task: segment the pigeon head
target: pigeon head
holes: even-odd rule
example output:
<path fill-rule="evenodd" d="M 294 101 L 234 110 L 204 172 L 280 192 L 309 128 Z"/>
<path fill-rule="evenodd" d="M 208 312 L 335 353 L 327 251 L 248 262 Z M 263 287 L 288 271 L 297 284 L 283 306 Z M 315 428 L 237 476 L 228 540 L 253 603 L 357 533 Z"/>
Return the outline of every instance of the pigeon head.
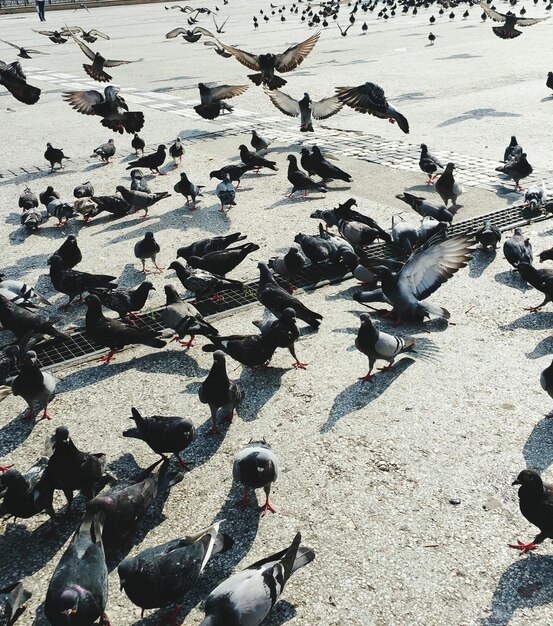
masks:
<path fill-rule="evenodd" d="M 243 144 L 242 143 L 239 147 L 239 149 L 241 152 L 244 151 L 248 151 L 247 147 Z"/>
<path fill-rule="evenodd" d="M 456 167 L 454 163 L 450 162 L 451 163 L 448 163 L 445 170 L 450 172 Z"/>
<path fill-rule="evenodd" d="M 4 489 L 15 488 L 22 486 L 26 491 L 27 485 L 25 479 L 18 470 L 12 468 L 4 472 L 0 477 L 0 488 L 6 488 Z"/>
<path fill-rule="evenodd" d="M 281 315 L 281 320 L 295 320 L 296 318 L 296 313 L 294 309 L 290 307 L 289 307 L 285 309 L 284 309 Z"/>
<path fill-rule="evenodd" d="M 518 143 L 516 137 L 517 136 L 511 136 L 510 146 L 516 146 Z"/>
<path fill-rule="evenodd" d="M 373 326 L 373 323 L 371 318 L 369 314 L 367 313 L 362 313 L 360 316 L 360 320 L 363 325 L 369 326 Z"/>
<path fill-rule="evenodd" d="M 48 259 L 47 264 L 52 266 L 53 267 L 58 267 L 62 265 L 63 265 L 63 261 L 61 257 L 59 255 L 55 254 L 53 256 Z"/>
<path fill-rule="evenodd" d="M 534 491 L 534 490 L 538 493 L 543 492 L 543 482 L 539 474 L 532 470 L 526 469 L 521 471 L 517 477 L 512 483 L 512 485 L 519 485 L 523 488 Z"/>
<path fill-rule="evenodd" d="M 289 155 L 288 154 L 287 159 L 292 165 L 297 165 L 297 160 L 295 156 L 296 155 Z"/>
<path fill-rule="evenodd" d="M 66 617 L 68 625 L 72 622 L 71 618 L 78 612 L 79 599 L 79 595 L 76 589 L 70 588 L 64 590 L 61 595 L 59 600 L 60 608 L 60 612 Z"/>
<path fill-rule="evenodd" d="M 423 152 L 427 152 L 428 149 L 426 144 L 422 143 L 420 146 L 420 147 Z"/>
<path fill-rule="evenodd" d="M 133 169 L 132 171 L 131 169 L 130 175 L 132 179 L 141 179 L 143 178 L 143 174 L 141 170 L 139 169 Z"/>
<path fill-rule="evenodd" d="M 37 362 L 37 354 L 35 351 L 29 350 L 31 351 L 27 351 L 26 356 L 26 361 L 34 364 L 35 363 Z"/>
<path fill-rule="evenodd" d="M 101 312 L 101 302 L 97 295 L 92 294 L 88 294 L 85 299 L 85 303 L 89 306 L 88 307 L 89 310 L 97 312 Z"/>
<path fill-rule="evenodd" d="M 175 288 L 171 285 L 165 285 L 164 289 L 166 297 L 166 306 L 180 302 L 180 298 Z"/>
<path fill-rule="evenodd" d="M 149 292 L 149 291 L 156 290 L 152 283 L 149 281 L 143 281 L 139 287 L 141 290 Z"/>
<path fill-rule="evenodd" d="M 56 444 L 60 443 L 67 444 L 70 440 L 69 431 L 66 426 L 59 426 L 55 432 L 55 440 Z"/>
<path fill-rule="evenodd" d="M 47 148 L 52 148 L 52 147 L 51 143 L 47 143 L 46 146 L 47 144 Z"/>
<path fill-rule="evenodd" d="M 72 244 L 75 244 L 77 240 L 75 235 L 68 235 L 66 242 L 68 242 Z"/>
<path fill-rule="evenodd" d="M 304 147 L 305 148 L 302 148 L 300 153 L 303 155 L 308 156 L 310 154 L 308 149 Z"/>
<path fill-rule="evenodd" d="M 123 590 L 128 582 L 139 573 L 140 569 L 138 560 L 134 558 L 125 558 L 119 565 L 117 569 L 120 580 L 120 589 Z"/>
<path fill-rule="evenodd" d="M 517 227 L 518 228 L 515 228 L 513 232 L 514 236 L 523 236 L 523 232 L 521 228 Z"/>
<path fill-rule="evenodd" d="M 213 358 L 214 362 L 225 362 L 226 360 L 226 356 L 224 352 L 220 350 L 218 350 L 213 353 Z"/>
<path fill-rule="evenodd" d="M 154 238 L 154 233 L 150 231 L 147 231 L 144 236 L 144 239 L 147 240 L 153 240 Z"/>
<path fill-rule="evenodd" d="M 166 146 L 164 144 L 160 144 L 158 147 L 158 152 L 162 152 L 162 151 L 166 150 Z"/>
<path fill-rule="evenodd" d="M 111 137 L 108 141 L 108 143 L 113 145 L 114 143 L 114 139 L 112 138 Z"/>
<path fill-rule="evenodd" d="M 314 154 L 319 156 L 323 156 L 322 155 L 321 151 L 318 146 L 314 145 L 312 148 L 313 155 Z"/>

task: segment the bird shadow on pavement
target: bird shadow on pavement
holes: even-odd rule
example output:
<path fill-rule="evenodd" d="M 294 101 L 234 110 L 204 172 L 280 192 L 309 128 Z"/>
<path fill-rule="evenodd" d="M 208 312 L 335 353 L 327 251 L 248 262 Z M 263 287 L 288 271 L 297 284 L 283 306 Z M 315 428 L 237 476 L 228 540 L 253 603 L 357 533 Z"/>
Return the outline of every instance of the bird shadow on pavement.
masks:
<path fill-rule="evenodd" d="M 8 266 L 2 267 L 2 273 L 4 273 L 6 279 L 20 280 L 28 271 L 37 267 L 41 267 L 46 266 L 46 261 L 52 254 L 39 254 L 37 255 L 29 255 L 20 260 L 17 265 Z"/>
<path fill-rule="evenodd" d="M 491 613 L 480 621 L 481 626 L 506 626 L 511 620 L 517 610 L 527 610 L 548 604 L 553 601 L 553 557 L 545 555 L 529 555 L 528 557 L 518 559 L 508 567 L 502 575 L 494 592 L 491 607 Z"/>
<path fill-rule="evenodd" d="M 435 192 L 433 185 L 429 185 L 424 183 L 414 185 L 405 188 L 405 191 L 411 192 L 414 191 L 427 192 L 431 192 L 437 195 L 437 192 Z M 413 217 L 418 217 L 414 212 L 409 214 Z"/>
<path fill-rule="evenodd" d="M 254 421 L 265 404 L 277 393 L 281 386 L 283 375 L 290 370 L 286 368 L 270 367 L 262 371 L 256 371 L 243 367 L 237 384 L 241 389 L 245 390 L 244 396 L 240 405 L 240 417 L 243 421 L 248 422 Z"/>
<path fill-rule="evenodd" d="M 383 373 L 377 372 L 372 380 L 368 382 L 364 382 L 358 379 L 336 396 L 326 422 L 322 425 L 320 432 L 325 433 L 330 431 L 336 424 L 339 420 L 355 411 L 361 410 L 384 393 L 393 382 L 409 367 L 415 362 L 411 357 L 405 357 L 398 361 L 395 365 L 392 370 Z"/>
<path fill-rule="evenodd" d="M 530 435 L 524 445 L 523 454 L 527 468 L 535 470 L 541 474 L 544 471 L 553 463 L 553 420 L 550 418 L 543 417 L 534 427 Z"/>
<path fill-rule="evenodd" d="M 24 420 L 23 416 L 27 412 L 26 408 L 25 411 L 13 419 L 0 429 L 0 458 L 6 457 L 16 450 L 30 435 L 37 422 L 33 419 L 28 420 Z"/>
<path fill-rule="evenodd" d="M 496 258 L 497 254 L 497 250 L 489 250 L 479 249 L 475 251 L 472 261 L 469 264 L 469 278 L 479 278 L 488 267 Z"/>
<path fill-rule="evenodd" d="M 549 336 L 540 341 L 534 348 L 532 351 L 525 354 L 526 357 L 531 360 L 537 359 L 545 356 L 553 354 L 553 337 Z"/>
<path fill-rule="evenodd" d="M 228 430 L 233 426 L 223 421 L 219 418 L 217 422 L 218 434 L 209 434 L 213 423 L 210 417 L 196 428 L 196 434 L 194 440 L 186 450 L 187 459 L 190 459 L 190 464 L 193 469 L 197 469 L 208 462 L 216 453 L 223 443 Z"/>
<path fill-rule="evenodd" d="M 483 56 L 481 55 L 476 55 L 469 53 L 460 53 L 458 54 L 453 54 L 449 56 L 445 57 L 437 57 L 436 60 L 444 60 L 463 59 L 480 58 Z M 468 25 L 464 27 L 468 27 L 472 26 Z"/>
<path fill-rule="evenodd" d="M 437 125 L 438 128 L 445 127 L 455 124 L 471 120 L 479 120 L 484 118 L 495 117 L 503 118 L 508 117 L 519 117 L 522 115 L 517 113 L 497 111 L 496 109 L 490 108 L 482 108 L 470 110 L 460 115 L 445 120 Z"/>
<path fill-rule="evenodd" d="M 494 277 L 494 280 L 498 283 L 524 292 L 528 290 L 529 288 L 528 284 L 524 281 L 518 272 L 511 270 L 506 271 L 497 273 Z"/>
<path fill-rule="evenodd" d="M 324 199 L 319 196 L 305 196 L 301 195 L 295 195 L 290 198 L 286 196 L 270 205 L 265 209 L 272 209 L 277 208 L 283 205 L 289 205 L 293 203 L 306 201 L 316 201 L 320 202 Z"/>
<path fill-rule="evenodd" d="M 511 331 L 519 329 L 534 330 L 550 330 L 553 326 L 553 312 L 541 312 L 535 313 L 529 312 L 507 324 L 499 325 L 498 328 L 503 331 Z"/>
<path fill-rule="evenodd" d="M 431 96 L 427 96 L 424 92 L 407 92 L 394 97 L 394 102 L 401 101 L 424 100 L 431 99 Z"/>

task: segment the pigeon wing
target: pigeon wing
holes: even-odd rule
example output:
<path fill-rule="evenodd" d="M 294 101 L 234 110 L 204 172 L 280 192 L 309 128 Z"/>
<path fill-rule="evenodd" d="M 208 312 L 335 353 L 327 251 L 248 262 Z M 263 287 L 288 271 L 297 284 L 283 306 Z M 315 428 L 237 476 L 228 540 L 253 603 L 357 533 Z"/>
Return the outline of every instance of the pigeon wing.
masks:
<path fill-rule="evenodd" d="M 106 40 L 110 40 L 110 37 L 107 35 L 95 29 L 91 29 L 88 34 L 91 36 L 94 36 L 105 39 Z"/>
<path fill-rule="evenodd" d="M 181 34 L 185 34 L 187 32 L 186 29 L 182 28 L 183 27 L 178 27 L 166 33 L 165 38 L 170 39 L 176 38 L 177 36 Z"/>
<path fill-rule="evenodd" d="M 484 0 L 480 0 L 480 6 L 484 11 L 493 21 L 498 22 L 506 22 L 506 16 L 496 11 L 489 6 Z"/>
<path fill-rule="evenodd" d="M 259 65 L 259 59 L 258 55 L 253 54 L 228 45 L 216 39 L 216 40 L 222 48 L 231 54 L 242 64 L 248 68 L 253 70 L 260 71 L 261 69 Z"/>
<path fill-rule="evenodd" d="M 318 41 L 320 36 L 320 32 L 317 32 L 306 40 L 298 44 L 287 49 L 284 53 L 276 55 L 275 60 L 275 69 L 280 72 L 287 72 L 292 70 L 299 66 L 312 50 Z"/>
<path fill-rule="evenodd" d="M 338 99 L 344 104 L 349 106 L 359 112 L 366 113 L 377 116 L 388 116 L 389 106 L 382 88 L 376 84 L 370 83 L 366 83 L 355 87 L 337 87 L 336 90 Z"/>
<path fill-rule="evenodd" d="M 69 34 L 73 39 L 79 46 L 83 52 L 89 59 L 94 60 L 95 56 L 95 53 L 83 42 L 76 38 L 74 34 L 70 32 Z"/>
<path fill-rule="evenodd" d="M 135 61 L 117 60 L 111 60 L 109 59 L 105 61 L 104 66 L 105 67 L 109 68 L 110 67 L 114 67 L 139 61 L 139 60 Z"/>
<path fill-rule="evenodd" d="M 300 112 L 299 102 L 283 92 L 277 89 L 271 90 L 265 89 L 265 92 L 269 97 L 274 106 L 286 115 L 293 117 L 299 116 L 301 111 Z"/>
<path fill-rule="evenodd" d="M 249 85 L 219 85 L 221 86 L 211 88 L 211 95 L 214 100 L 229 99 L 238 96 L 242 94 L 248 89 Z"/>
<path fill-rule="evenodd" d="M 14 44 L 2 39 L 0 39 L 0 41 L 1 41 L 6 44 L 14 48 L 19 50 L 20 48 L 20 47 Z"/>
<path fill-rule="evenodd" d="M 549 18 L 546 17 L 544 18 L 521 18 L 517 19 L 517 23 L 516 21 L 517 26 L 524 27 L 533 25 L 546 20 L 547 19 Z"/>
<path fill-rule="evenodd" d="M 65 92 L 63 95 L 63 99 L 69 103 L 72 107 L 80 113 L 87 115 L 95 115 L 94 106 L 101 103 L 104 99 L 101 93 L 95 90 L 90 90 L 88 91 L 81 91 Z"/>
<path fill-rule="evenodd" d="M 334 115 L 343 107 L 343 103 L 339 100 L 337 96 L 331 96 L 331 97 L 320 99 L 322 100 L 312 103 L 312 116 L 316 119 L 326 119 Z"/>

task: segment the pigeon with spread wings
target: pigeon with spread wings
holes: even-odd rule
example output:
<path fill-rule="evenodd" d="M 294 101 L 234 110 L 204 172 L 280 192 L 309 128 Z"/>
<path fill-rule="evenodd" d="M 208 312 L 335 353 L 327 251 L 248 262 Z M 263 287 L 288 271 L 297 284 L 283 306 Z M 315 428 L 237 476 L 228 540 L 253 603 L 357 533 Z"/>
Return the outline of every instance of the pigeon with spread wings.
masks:
<path fill-rule="evenodd" d="M 35 32 L 42 35 L 48 37 L 53 43 L 60 44 L 65 44 L 68 40 L 68 35 L 67 31 L 60 31 L 62 32 L 56 30 L 52 31 L 44 31 L 32 29 L 34 33 Z"/>
<path fill-rule="evenodd" d="M 143 59 L 135 61 L 117 60 L 106 59 L 98 52 L 93 52 L 86 44 L 79 40 L 70 32 L 71 36 L 88 58 L 92 60 L 92 65 L 88 64 L 83 64 L 83 67 L 86 73 L 92 78 L 98 82 L 108 82 L 112 80 L 112 76 L 108 74 L 104 71 L 104 67 L 109 68 L 140 61 Z"/>
<path fill-rule="evenodd" d="M 387 119 L 392 123 L 397 122 L 401 130 L 408 135 L 409 131 L 409 125 L 407 119 L 392 106 L 388 103 L 383 90 L 380 86 L 366 81 L 365 84 L 354 87 L 340 87 L 336 88 L 337 96 L 342 103 L 362 113 L 367 113 L 383 119 Z"/>
<path fill-rule="evenodd" d="M 229 85 L 211 86 L 199 82 L 198 87 L 200 92 L 201 104 L 194 107 L 196 112 L 205 119 L 215 119 L 224 111 L 232 112 L 233 108 L 222 100 L 225 98 L 232 98 L 242 94 L 248 89 L 248 85 Z"/>
<path fill-rule="evenodd" d="M 214 37 L 214 35 L 209 31 L 201 27 L 196 27 L 192 30 L 186 29 L 182 27 L 178 27 L 168 32 L 165 36 L 166 39 L 171 39 L 175 38 L 180 35 L 188 42 L 193 43 L 199 40 L 203 34 L 205 37 Z"/>
<path fill-rule="evenodd" d="M 62 30 L 62 34 L 76 34 L 80 35 L 82 39 L 89 43 L 95 43 L 99 37 L 106 40 L 110 40 L 109 36 L 95 29 L 93 29 L 86 31 L 82 28 L 78 26 L 69 26 L 71 27 L 66 27 Z"/>
<path fill-rule="evenodd" d="M 300 132 L 313 132 L 313 128 L 312 119 L 326 119 L 337 113 L 343 107 L 343 103 L 335 96 L 324 98 L 318 101 L 312 101 L 307 91 L 301 100 L 296 100 L 285 93 L 277 89 L 271 90 L 266 89 L 265 92 L 269 97 L 274 106 L 286 115 L 296 117 L 300 116 Z"/>
<path fill-rule="evenodd" d="M 275 71 L 283 73 L 288 72 L 298 67 L 313 49 L 320 36 L 320 32 L 317 32 L 306 40 L 300 43 L 290 47 L 282 53 L 277 54 L 269 53 L 256 55 L 225 44 L 217 40 L 221 47 L 234 56 L 242 64 L 250 69 L 258 71 L 259 73 L 248 75 L 248 78 L 257 85 L 265 84 L 271 89 L 279 88 L 285 85 L 287 81 L 275 75 Z"/>
<path fill-rule="evenodd" d="M 534 25 L 547 19 L 548 18 L 527 18 L 519 17 L 510 11 L 506 14 L 499 13 L 489 6 L 484 0 L 480 0 L 480 5 L 484 11 L 493 21 L 503 23 L 503 26 L 491 27 L 495 35 L 503 39 L 514 39 L 523 33 L 514 27 L 518 26 L 523 27 Z"/>
<path fill-rule="evenodd" d="M 17 54 L 20 58 L 31 59 L 31 54 L 42 54 L 46 55 L 49 53 L 42 52 L 34 49 L 21 47 L 17 45 L 2 39 L 0 40 L 4 43 L 18 50 L 18 54 Z"/>
<path fill-rule="evenodd" d="M 97 115 L 103 118 L 102 125 L 122 134 L 123 132 L 134 133 L 140 131 L 144 124 L 144 114 L 140 112 L 129 112 L 128 107 L 123 97 L 119 95 L 119 89 L 113 86 L 107 86 L 104 90 L 104 95 L 95 90 L 64 92 L 63 97 L 75 110 L 85 115 Z"/>
<path fill-rule="evenodd" d="M 29 105 L 35 104 L 39 99 L 41 93 L 40 89 L 32 86 L 27 83 L 25 74 L 19 62 L 15 61 L 9 64 L 0 61 L 0 85 L 6 87 L 11 94 L 19 101 Z"/>

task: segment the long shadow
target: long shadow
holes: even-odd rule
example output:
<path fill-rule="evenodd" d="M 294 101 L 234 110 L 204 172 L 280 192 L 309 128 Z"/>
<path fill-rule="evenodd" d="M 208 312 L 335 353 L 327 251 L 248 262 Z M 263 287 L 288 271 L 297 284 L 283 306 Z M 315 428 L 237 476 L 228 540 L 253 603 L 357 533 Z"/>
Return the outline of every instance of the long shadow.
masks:
<path fill-rule="evenodd" d="M 527 467 L 541 473 L 547 469 L 553 462 L 553 419 L 543 417 L 535 426 L 525 444 L 523 450 L 523 454 Z"/>
<path fill-rule="evenodd" d="M 330 431 L 336 424 L 339 420 L 353 412 L 364 408 L 373 401 L 383 394 L 394 381 L 409 367 L 415 362 L 413 358 L 407 357 L 397 362 L 393 369 L 387 372 L 381 373 L 376 373 L 374 379 L 369 382 L 364 382 L 357 379 L 349 386 L 337 395 L 335 399 L 329 415 L 326 421 L 321 428 L 320 432 L 325 433 Z"/>
<path fill-rule="evenodd" d="M 2 268 L 2 271 L 5 275 L 6 279 L 20 280 L 28 271 L 37 267 L 47 267 L 46 261 L 52 254 L 37 254 L 35 255 L 28 255 L 20 259 L 16 265 L 6 266 Z M 54 249 L 52 251 L 53 254 Z"/>
<path fill-rule="evenodd" d="M 553 337 L 549 336 L 540 341 L 531 352 L 525 354 L 527 358 L 533 360 L 544 356 L 553 354 Z"/>
<path fill-rule="evenodd" d="M 25 413 L 18 414 L 15 418 L 0 429 L 0 458 L 6 458 L 15 450 L 29 437 L 37 422 L 33 419 L 29 420 L 24 420 L 22 416 L 28 411 L 25 409 Z"/>
<path fill-rule="evenodd" d="M 503 272 L 498 273 L 494 276 L 494 280 L 499 283 L 506 286 L 516 289 L 520 291 L 526 291 L 530 288 L 517 271 L 508 270 Z"/>
<path fill-rule="evenodd" d="M 494 592 L 489 615 L 479 621 L 482 626 L 507 626 L 517 610 L 530 609 L 548 604 L 553 601 L 553 557 L 544 555 L 530 555 L 526 558 L 517 560 L 507 568 L 502 575 Z"/>
<path fill-rule="evenodd" d="M 526 313 L 517 319 L 507 324 L 498 326 L 500 330 L 506 330 L 510 331 L 520 329 L 520 328 L 528 330 L 551 330 L 553 323 L 553 312 L 543 312 L 533 313 L 532 312 Z"/>
<path fill-rule="evenodd" d="M 271 367 L 262 371 L 256 371 L 243 367 L 238 383 L 244 394 L 240 408 L 240 416 L 243 421 L 250 422 L 257 419 L 259 412 L 263 407 L 277 392 L 280 388 L 282 383 L 282 376 L 289 370 L 284 368 L 277 368 Z"/>
<path fill-rule="evenodd" d="M 484 118 L 495 117 L 503 118 L 506 117 L 520 117 L 520 114 L 517 113 L 498 111 L 492 108 L 481 108 L 468 111 L 461 115 L 446 120 L 436 125 L 439 127 L 446 127 L 450 125 L 460 123 L 471 120 L 479 120 Z"/>
<path fill-rule="evenodd" d="M 497 254 L 497 250 L 488 250 L 480 249 L 475 251 L 475 254 L 472 260 L 469 264 L 469 276 L 472 278 L 479 278 L 487 268 L 496 258 Z"/>

